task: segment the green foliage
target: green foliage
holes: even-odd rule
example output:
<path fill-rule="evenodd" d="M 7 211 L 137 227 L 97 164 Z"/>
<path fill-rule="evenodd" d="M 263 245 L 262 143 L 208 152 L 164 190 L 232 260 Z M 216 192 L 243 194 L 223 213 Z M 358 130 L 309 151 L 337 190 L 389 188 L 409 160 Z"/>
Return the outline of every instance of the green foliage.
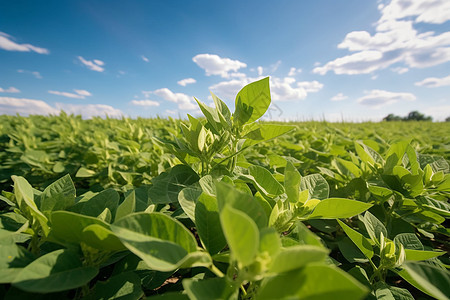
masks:
<path fill-rule="evenodd" d="M 450 215 L 449 125 L 429 123 L 332 124 L 310 122 L 282 124 L 261 121 L 271 102 L 268 77 L 245 86 L 236 96 L 234 113 L 213 93 L 214 108 L 196 100 L 204 117 L 188 116 L 187 120 L 103 119 L 86 120 L 64 114 L 48 117 L 0 116 L 0 222 L 0 296 L 5 299 L 47 297 L 61 299 L 287 299 L 407 299 L 432 297 L 447 300 L 450 287 L 447 220 Z"/>

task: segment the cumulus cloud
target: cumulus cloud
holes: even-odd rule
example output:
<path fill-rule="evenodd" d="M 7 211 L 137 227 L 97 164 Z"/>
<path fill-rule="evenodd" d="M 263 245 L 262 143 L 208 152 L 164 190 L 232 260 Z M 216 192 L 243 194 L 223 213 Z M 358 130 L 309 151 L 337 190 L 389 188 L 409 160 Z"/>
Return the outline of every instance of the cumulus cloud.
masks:
<path fill-rule="evenodd" d="M 20 90 L 14 87 L 10 87 L 6 89 L 4 89 L 0 87 L 0 92 L 5 93 L 20 93 Z"/>
<path fill-rule="evenodd" d="M 423 86 L 429 88 L 434 88 L 444 86 L 449 86 L 450 84 L 450 75 L 442 78 L 431 77 L 427 78 L 426 78 L 423 80 L 415 83 L 416 86 Z"/>
<path fill-rule="evenodd" d="M 431 31 L 419 32 L 416 28 L 417 23 L 427 23 L 442 24 L 450 19 L 450 1 L 444 0 L 393 0 L 388 4 L 379 6 L 381 17 L 375 25 L 375 31 L 373 35 L 366 31 L 354 31 L 347 34 L 343 41 L 337 47 L 354 53 L 341 57 L 326 63 L 325 65 L 314 68 L 313 72 L 323 75 L 330 71 L 340 74 L 366 74 L 378 70 L 384 69 L 396 63 L 402 63 L 409 68 L 421 68 L 430 67 L 450 61 L 450 30 L 439 33 Z M 405 68 L 399 68 L 396 72 L 405 72 Z"/>
<path fill-rule="evenodd" d="M 143 61 L 148 62 L 149 62 L 149 59 L 143 55 L 142 54 L 141 58 Z"/>
<path fill-rule="evenodd" d="M 205 70 L 207 76 L 218 75 L 224 78 L 229 78 L 230 76 L 229 71 L 237 72 L 241 68 L 246 68 L 247 66 L 246 64 L 237 60 L 233 60 L 229 58 L 223 58 L 217 55 L 213 54 L 198 54 L 191 59 L 201 68 Z"/>
<path fill-rule="evenodd" d="M 78 57 L 78 58 L 82 64 L 89 68 L 91 70 L 99 72 L 103 72 L 105 68 L 101 67 L 105 64 L 103 61 L 95 59 L 93 61 L 85 60 L 83 57 L 79 56 Z"/>
<path fill-rule="evenodd" d="M 341 101 L 349 98 L 347 97 L 349 96 L 346 96 L 342 93 L 338 93 L 338 94 L 334 96 L 329 100 L 334 101 Z"/>
<path fill-rule="evenodd" d="M 132 99 L 131 104 L 139 106 L 148 106 L 146 107 L 156 106 L 154 107 L 160 106 L 160 103 L 156 101 L 150 100 L 133 100 Z"/>
<path fill-rule="evenodd" d="M 289 76 L 291 77 L 296 75 L 297 74 L 301 73 L 303 71 L 300 69 L 298 69 L 294 67 L 291 67 L 289 72 L 288 75 Z"/>
<path fill-rule="evenodd" d="M 81 115 L 85 118 L 90 118 L 98 116 L 101 117 L 108 117 L 119 118 L 123 116 L 123 112 L 120 110 L 109 105 L 101 104 L 86 104 L 82 105 L 76 104 L 56 103 L 56 107 L 58 111 L 62 110 L 70 114 Z"/>
<path fill-rule="evenodd" d="M 37 78 L 38 79 L 42 79 L 42 78 L 41 74 L 37 71 L 31 71 L 19 69 L 19 70 L 16 71 L 19 73 L 24 73 L 31 74 Z"/>
<path fill-rule="evenodd" d="M 193 97 L 187 95 L 183 93 L 175 93 L 170 90 L 171 89 L 166 88 L 163 88 L 152 91 L 145 91 L 141 92 L 147 97 L 151 95 L 155 95 L 167 101 L 175 103 L 178 105 L 178 109 L 183 110 L 197 110 L 198 108 L 196 103 L 194 102 Z"/>
<path fill-rule="evenodd" d="M 43 48 L 31 45 L 32 44 L 19 44 L 15 42 L 13 37 L 5 33 L 1 32 L 0 33 L 0 49 L 3 49 L 9 51 L 30 52 L 30 51 L 35 52 L 39 54 L 48 54 L 50 53 L 48 49 Z"/>
<path fill-rule="evenodd" d="M 56 103 L 54 107 L 41 100 L 21 98 L 5 97 L 0 97 L 0 111 L 5 114 L 9 114 L 13 115 L 17 113 L 21 115 L 57 115 L 62 110 L 70 114 L 82 115 L 85 118 L 91 118 L 95 116 L 121 117 L 123 115 L 122 111 L 111 106 L 100 104 L 94 104 L 80 105 L 60 103 Z"/>
<path fill-rule="evenodd" d="M 305 98 L 309 92 L 316 92 L 323 88 L 323 84 L 317 81 L 309 81 L 297 82 L 295 78 L 289 77 L 280 78 L 272 76 L 270 78 L 271 98 L 276 101 L 301 100 Z M 220 82 L 211 86 L 210 89 L 212 91 L 220 97 L 232 100 L 243 86 L 250 83 L 263 78 L 263 77 L 254 78 L 247 77 L 239 79 L 234 79 L 227 81 Z"/>
<path fill-rule="evenodd" d="M 358 99 L 357 98 L 357 102 L 363 105 L 370 106 L 374 108 L 379 108 L 391 104 L 401 101 L 412 101 L 416 100 L 415 94 L 407 93 L 403 93 L 391 92 L 383 90 L 379 90 L 375 89 L 377 90 L 365 91 L 366 95 Z"/>
<path fill-rule="evenodd" d="M 12 115 L 18 113 L 21 115 L 39 114 L 42 115 L 57 114 L 59 111 L 45 102 L 41 100 L 29 99 L 24 98 L 4 97 L 0 97 L 0 111 L 5 114 L 8 114 Z"/>
<path fill-rule="evenodd" d="M 91 93 L 85 90 L 80 90 L 74 89 L 75 93 L 64 92 L 49 90 L 48 93 L 60 96 L 62 96 L 70 98 L 81 99 L 85 99 L 85 97 L 93 95 Z"/>
<path fill-rule="evenodd" d="M 183 79 L 177 82 L 178 84 L 182 86 L 187 86 L 185 85 L 196 83 L 196 80 L 193 78 L 185 78 L 187 79 Z"/>

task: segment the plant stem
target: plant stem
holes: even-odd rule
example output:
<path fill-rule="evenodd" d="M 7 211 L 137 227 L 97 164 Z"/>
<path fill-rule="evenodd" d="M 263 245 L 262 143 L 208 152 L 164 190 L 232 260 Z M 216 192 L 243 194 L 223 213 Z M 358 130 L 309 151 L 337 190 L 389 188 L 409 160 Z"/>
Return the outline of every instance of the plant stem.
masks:
<path fill-rule="evenodd" d="M 213 263 L 209 268 L 209 270 L 219 277 L 223 277 L 225 276 Z"/>

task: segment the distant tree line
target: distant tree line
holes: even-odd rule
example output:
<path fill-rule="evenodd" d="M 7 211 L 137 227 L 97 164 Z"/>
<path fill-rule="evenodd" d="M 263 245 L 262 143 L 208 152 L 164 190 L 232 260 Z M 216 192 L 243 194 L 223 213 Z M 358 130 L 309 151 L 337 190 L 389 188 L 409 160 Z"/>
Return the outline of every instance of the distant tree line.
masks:
<path fill-rule="evenodd" d="M 432 121 L 432 117 L 430 116 L 426 116 L 423 114 L 417 111 L 411 111 L 406 117 L 402 117 L 392 114 L 390 114 L 384 118 L 383 117 L 383 121 Z M 449 116 L 446 120 L 446 121 L 450 121 L 450 117 Z"/>

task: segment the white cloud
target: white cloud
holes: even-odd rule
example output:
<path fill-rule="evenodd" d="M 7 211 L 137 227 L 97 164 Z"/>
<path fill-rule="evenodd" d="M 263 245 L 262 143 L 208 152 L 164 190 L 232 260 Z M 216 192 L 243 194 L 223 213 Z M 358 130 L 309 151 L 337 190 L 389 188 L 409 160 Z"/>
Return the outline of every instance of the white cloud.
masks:
<path fill-rule="evenodd" d="M 424 114 L 427 115 L 431 115 L 434 121 L 446 121 L 444 120 L 448 117 L 450 117 L 450 105 L 442 105 L 438 106 L 431 106 L 424 109 Z"/>
<path fill-rule="evenodd" d="M 109 105 L 99 104 L 92 104 L 80 105 L 74 104 L 56 103 L 56 108 L 59 110 L 63 110 L 70 114 L 81 115 L 85 118 L 91 118 L 97 116 L 102 117 L 106 117 L 106 116 L 110 117 L 119 118 L 123 116 L 123 112 L 120 110 L 113 107 Z"/>
<path fill-rule="evenodd" d="M 37 114 L 42 115 L 57 114 L 59 111 L 49 105 L 45 102 L 41 100 L 30 99 L 22 98 L 4 97 L 0 97 L 0 110 L 4 114 L 14 114 L 19 113 L 20 115 L 24 115 Z"/>
<path fill-rule="evenodd" d="M 177 111 L 173 110 L 168 110 L 168 109 L 164 111 L 168 114 L 174 115 L 177 114 Z"/>
<path fill-rule="evenodd" d="M 26 73 L 31 74 L 37 78 L 38 79 L 42 79 L 42 78 L 41 74 L 37 71 L 31 71 L 19 69 L 19 70 L 16 71 L 19 73 Z"/>
<path fill-rule="evenodd" d="M 0 87 L 0 92 L 5 93 L 20 93 L 20 90 L 14 87 L 10 87 L 6 89 L 4 89 Z"/>
<path fill-rule="evenodd" d="M 401 101 L 412 101 L 416 100 L 415 94 L 407 93 L 403 93 L 391 92 L 383 90 L 372 90 L 370 91 L 365 91 L 366 95 L 358 99 L 357 98 L 357 102 L 363 105 L 370 106 L 374 108 L 378 108 Z"/>
<path fill-rule="evenodd" d="M 167 101 L 175 103 L 178 105 L 178 109 L 183 110 L 195 110 L 198 108 L 192 97 L 182 93 L 175 93 L 170 90 L 171 89 L 166 88 L 162 88 L 154 91 L 143 91 L 142 93 L 147 97 L 151 94 L 158 96 Z"/>
<path fill-rule="evenodd" d="M 423 86 L 429 88 L 434 88 L 444 86 L 449 86 L 450 84 L 450 75 L 442 78 L 431 77 L 423 79 L 425 80 L 423 80 L 414 84 L 417 86 Z"/>
<path fill-rule="evenodd" d="M 383 14 L 381 20 L 382 21 L 387 21 L 411 17 L 415 17 L 415 22 L 419 22 L 437 24 L 441 24 L 450 20 L 450 2 L 446 0 L 394 0 L 389 4 L 380 8 Z"/>
<path fill-rule="evenodd" d="M 292 76 L 291 77 L 296 75 L 297 74 L 301 73 L 303 71 L 300 69 L 298 69 L 294 67 L 291 67 L 289 72 L 288 75 L 288 76 Z"/>
<path fill-rule="evenodd" d="M 48 93 L 60 96 L 62 96 L 70 98 L 81 99 L 85 99 L 86 96 L 90 96 L 93 95 L 89 92 L 85 90 L 80 90 L 74 89 L 75 93 L 64 92 L 49 90 Z"/>
<path fill-rule="evenodd" d="M 289 77 L 280 78 L 272 76 L 270 80 L 271 97 L 274 101 L 297 100 L 301 100 L 305 98 L 309 92 L 318 92 L 324 85 L 316 81 L 311 81 L 297 82 L 295 78 Z M 224 81 L 210 86 L 210 90 L 219 96 L 225 99 L 233 100 L 239 91 L 243 87 L 248 84 L 262 78 L 263 77 L 254 78 L 246 77 L 239 79 L 235 79 L 228 81 Z"/>
<path fill-rule="evenodd" d="M 323 75 L 330 71 L 340 74 L 366 74 L 378 70 L 384 69 L 396 63 L 403 63 L 409 68 L 421 68 L 430 67 L 450 61 L 450 30 L 438 33 L 432 31 L 420 32 L 414 27 L 418 22 L 440 24 L 450 20 L 450 0 L 392 0 L 389 4 L 379 6 L 381 16 L 376 24 L 375 31 L 373 35 L 366 31 L 355 31 L 348 33 L 338 47 L 355 53 L 341 57 L 313 69 L 313 72 Z M 398 70 L 405 72 L 406 67 Z"/>
<path fill-rule="evenodd" d="M 283 61 L 279 60 L 277 62 L 271 65 L 270 66 L 271 72 L 274 72 L 278 69 L 282 62 Z"/>
<path fill-rule="evenodd" d="M 143 61 L 148 62 L 149 62 L 149 59 L 143 55 L 142 54 L 141 58 Z"/>
<path fill-rule="evenodd" d="M 185 85 L 196 83 L 196 80 L 193 78 L 187 78 L 183 79 L 177 82 L 178 84 L 182 86 L 187 86 Z"/>
<path fill-rule="evenodd" d="M 78 58 L 80 61 L 82 63 L 91 70 L 99 72 L 103 72 L 104 70 L 103 66 L 105 62 L 95 59 L 93 61 L 85 60 L 83 57 L 79 56 L 78 57 Z"/>
<path fill-rule="evenodd" d="M 148 107 L 155 106 L 160 106 L 160 103 L 156 101 L 150 100 L 133 100 L 132 99 L 131 104 L 139 106 L 150 106 Z"/>
<path fill-rule="evenodd" d="M 347 97 L 349 96 L 346 96 L 342 93 L 338 93 L 338 94 L 334 96 L 329 100 L 334 101 L 341 101 L 349 98 Z"/>
<path fill-rule="evenodd" d="M 122 111 L 113 107 L 108 105 L 98 104 L 77 105 L 61 103 L 56 103 L 54 107 L 41 100 L 7 97 L 0 97 L 0 111 L 5 114 L 35 115 L 47 115 L 51 114 L 56 115 L 62 110 L 70 114 L 74 114 L 81 115 L 85 118 L 91 118 L 95 116 L 99 116 L 103 117 L 107 116 L 112 117 L 120 117 L 123 115 Z"/>
<path fill-rule="evenodd" d="M 105 63 L 104 62 L 100 60 L 94 59 L 93 61 L 96 65 L 101 66 L 103 66 Z"/>
<path fill-rule="evenodd" d="M 29 52 L 32 51 L 41 54 L 48 54 L 50 53 L 48 49 L 38 47 L 28 44 L 19 44 L 13 41 L 14 38 L 6 33 L 0 32 L 0 49 L 3 49 L 9 51 Z"/>
<path fill-rule="evenodd" d="M 232 71 L 236 72 L 241 68 L 246 68 L 247 66 L 246 64 L 237 60 L 233 60 L 229 58 L 222 58 L 217 55 L 213 54 L 197 54 L 192 60 L 201 68 L 205 70 L 207 76 L 215 75 L 219 75 L 224 78 L 229 78 L 230 76 L 229 72 Z"/>
<path fill-rule="evenodd" d="M 263 67 L 262 66 L 258 66 L 257 69 L 258 76 L 262 76 L 263 74 Z"/>
<path fill-rule="evenodd" d="M 400 67 L 394 67 L 396 68 L 391 68 L 391 71 L 395 72 L 399 74 L 403 74 L 409 71 L 409 69 L 408 68 Z"/>
<path fill-rule="evenodd" d="M 305 81 L 301 82 L 298 82 L 297 85 L 298 87 L 303 88 L 304 88 L 306 92 L 317 92 L 322 89 L 324 85 L 321 83 L 317 81 Z"/>

